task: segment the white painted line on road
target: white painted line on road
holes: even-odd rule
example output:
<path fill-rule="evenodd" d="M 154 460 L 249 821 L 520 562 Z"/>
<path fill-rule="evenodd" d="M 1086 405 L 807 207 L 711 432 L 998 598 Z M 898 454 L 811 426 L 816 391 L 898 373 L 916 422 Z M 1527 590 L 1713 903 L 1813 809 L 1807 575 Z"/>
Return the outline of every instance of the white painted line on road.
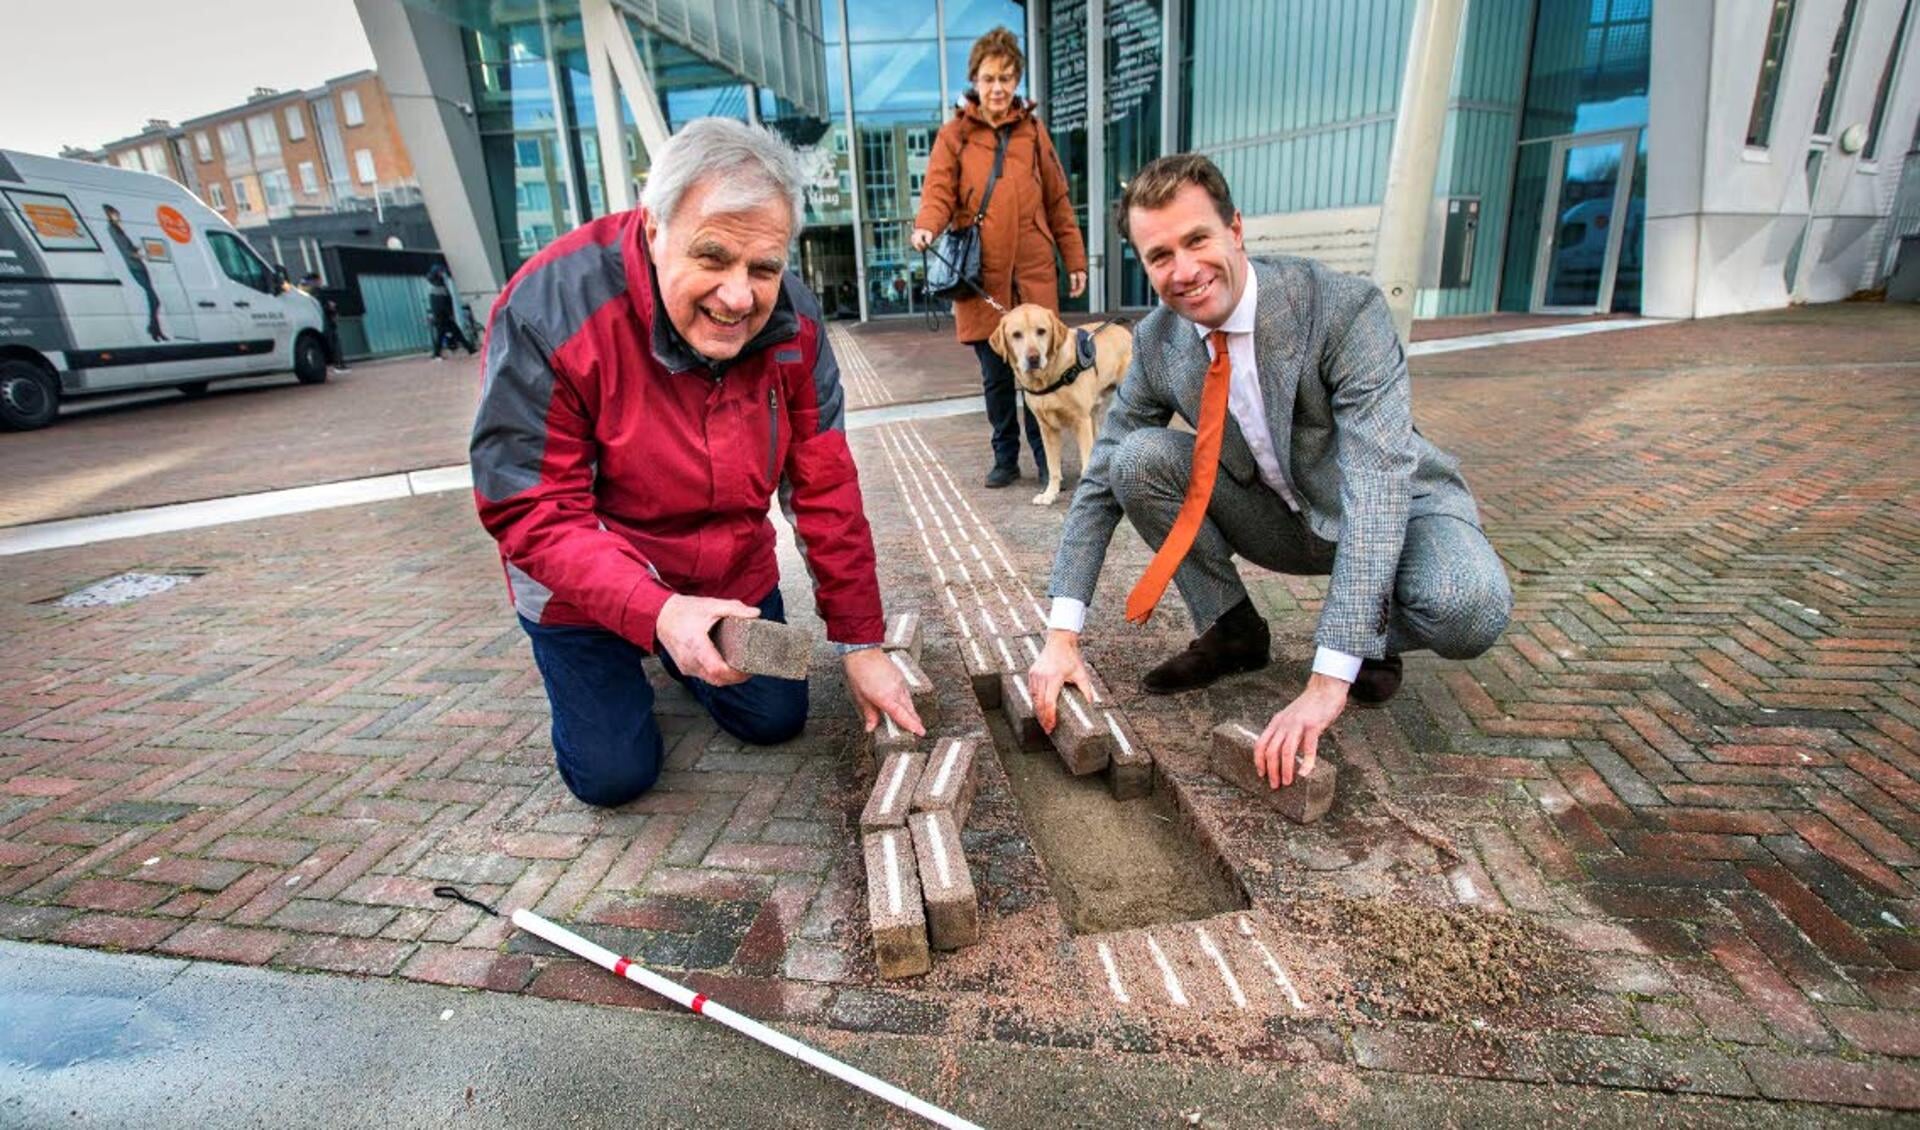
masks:
<path fill-rule="evenodd" d="M 1414 357 L 1550 340 L 1606 332 L 1636 329 L 1668 324 L 1668 319 L 1635 318 L 1571 323 L 1553 326 L 1514 330 L 1413 343 L 1406 348 L 1407 356 Z"/>
<path fill-rule="evenodd" d="M 0 557 L 129 538 L 181 531 L 409 497 L 415 494 L 405 473 L 280 490 L 19 526 L 0 530 Z"/>

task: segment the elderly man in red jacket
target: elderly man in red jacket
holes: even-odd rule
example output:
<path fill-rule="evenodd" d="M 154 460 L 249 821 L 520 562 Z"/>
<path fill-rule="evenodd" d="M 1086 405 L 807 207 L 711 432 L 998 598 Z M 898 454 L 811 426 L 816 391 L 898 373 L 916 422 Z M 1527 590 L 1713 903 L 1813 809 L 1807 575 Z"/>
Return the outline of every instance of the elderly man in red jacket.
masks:
<path fill-rule="evenodd" d="M 743 675 L 723 662 L 709 634 L 722 616 L 784 618 L 770 506 L 776 492 L 796 531 L 828 637 L 842 651 L 849 689 L 870 731 L 883 713 L 914 733 L 924 733 L 899 670 L 877 649 L 885 630 L 872 543 L 844 425 L 844 397 L 819 302 L 786 268 L 789 248 L 802 223 L 802 178 L 795 154 L 772 133 L 732 121 L 708 118 L 688 125 L 657 155 L 639 209 L 593 221 L 546 248 L 516 274 L 492 309 L 485 344 L 485 387 L 469 450 L 480 519 L 499 544 L 508 586 L 550 698 L 557 767 L 570 790 L 589 805 L 618 806 L 651 788 L 660 770 L 663 742 L 642 657 L 656 656 L 730 735 L 753 744 L 779 743 L 799 734 L 807 715 L 807 682 Z"/>

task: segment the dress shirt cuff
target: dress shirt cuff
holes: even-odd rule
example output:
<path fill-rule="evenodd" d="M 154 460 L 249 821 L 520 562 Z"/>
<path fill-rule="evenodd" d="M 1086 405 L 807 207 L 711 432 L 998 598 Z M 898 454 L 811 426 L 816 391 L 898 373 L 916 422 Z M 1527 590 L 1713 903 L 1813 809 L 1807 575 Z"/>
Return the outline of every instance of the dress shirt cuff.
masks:
<path fill-rule="evenodd" d="M 1352 655 L 1324 646 L 1317 647 L 1312 669 L 1313 673 L 1326 675 L 1348 683 L 1354 682 L 1361 667 L 1362 661 L 1361 657 Z"/>
<path fill-rule="evenodd" d="M 838 655 L 843 657 L 854 652 L 882 647 L 882 641 L 861 643 L 837 643 L 833 645 Z"/>
<path fill-rule="evenodd" d="M 1056 596 L 1052 598 L 1051 609 L 1047 624 L 1048 629 L 1059 629 L 1079 633 L 1083 630 L 1086 613 L 1086 605 L 1081 601 L 1070 597 Z"/>

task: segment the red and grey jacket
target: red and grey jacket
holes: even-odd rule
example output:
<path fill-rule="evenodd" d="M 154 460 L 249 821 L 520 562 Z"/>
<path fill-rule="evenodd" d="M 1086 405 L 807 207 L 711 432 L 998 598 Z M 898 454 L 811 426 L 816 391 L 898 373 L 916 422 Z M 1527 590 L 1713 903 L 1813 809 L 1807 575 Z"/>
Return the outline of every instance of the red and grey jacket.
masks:
<path fill-rule="evenodd" d="M 768 323 L 735 360 L 709 365 L 682 341 L 663 312 L 637 209 L 596 220 L 547 247 L 518 272 L 492 308 L 484 345 L 485 384 L 469 448 L 479 519 L 498 542 L 515 609 L 534 623 L 604 627 L 651 651 L 659 609 L 675 593 L 758 603 L 779 581 L 770 504 L 777 490 L 813 579 L 817 605 L 831 641 L 851 644 L 881 641 L 884 625 L 871 536 L 844 427 L 844 395 L 818 301 L 789 274 Z"/>

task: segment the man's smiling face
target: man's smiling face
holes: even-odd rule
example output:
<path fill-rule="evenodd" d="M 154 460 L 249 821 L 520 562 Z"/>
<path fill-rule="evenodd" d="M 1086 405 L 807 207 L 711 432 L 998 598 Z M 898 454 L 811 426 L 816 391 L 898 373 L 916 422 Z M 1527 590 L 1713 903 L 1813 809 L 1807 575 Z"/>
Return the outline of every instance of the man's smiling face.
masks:
<path fill-rule="evenodd" d="M 663 227 L 651 213 L 644 217 L 648 250 L 658 276 L 662 303 L 673 326 L 690 347 L 711 362 L 735 358 L 766 324 L 775 307 L 781 287 L 793 222 L 791 206 L 776 196 L 748 210 L 714 211 L 708 207 L 714 185 L 710 181 L 698 181 L 681 196 L 672 225 Z"/>
<path fill-rule="evenodd" d="M 1222 218 L 1213 198 L 1198 184 L 1186 184 L 1165 204 L 1157 208 L 1133 207 L 1128 216 L 1129 234 L 1156 292 L 1177 314 L 1197 324 L 1213 328 L 1225 323 L 1243 294 L 1247 270 L 1241 220 L 1236 211 L 1230 223 Z"/>

